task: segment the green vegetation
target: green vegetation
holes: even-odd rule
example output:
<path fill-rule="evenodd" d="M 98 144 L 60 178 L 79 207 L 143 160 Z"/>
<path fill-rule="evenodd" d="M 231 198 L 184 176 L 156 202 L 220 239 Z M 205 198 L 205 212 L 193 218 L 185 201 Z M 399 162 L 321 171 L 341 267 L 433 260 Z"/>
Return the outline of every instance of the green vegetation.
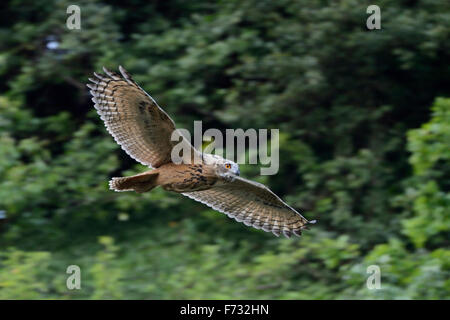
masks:
<path fill-rule="evenodd" d="M 33 1 L 11 0 L 0 3 L 0 211 L 5 211 L 7 219 L 0 219 L 0 299 L 245 299 L 450 299 L 450 64 L 450 2 L 381 0 L 382 30 L 368 31 L 365 26 L 369 2 L 357 0 L 327 1 L 296 0 L 156 1 L 111 1 L 81 0 L 81 30 L 66 29 L 66 9 L 72 1 Z M 265 183 L 310 219 L 319 221 L 299 239 L 284 239 L 250 228 L 185 197 L 158 189 L 146 194 L 114 193 L 107 189 L 110 176 L 134 174 L 146 169 L 129 158 L 107 133 L 94 110 L 85 84 L 92 73 L 104 65 L 114 70 L 122 64 L 176 121 L 179 127 L 192 129 L 193 120 L 204 120 L 203 128 L 280 128 L 280 172 L 276 176 L 257 177 L 258 166 L 241 166 L 242 175 Z M 82 273 L 81 291 L 66 289 L 66 267 L 78 264 Z M 366 288 L 367 266 L 376 264 L 381 268 L 381 291 Z M 46 46 L 51 38 L 60 44 L 55 50 Z"/>

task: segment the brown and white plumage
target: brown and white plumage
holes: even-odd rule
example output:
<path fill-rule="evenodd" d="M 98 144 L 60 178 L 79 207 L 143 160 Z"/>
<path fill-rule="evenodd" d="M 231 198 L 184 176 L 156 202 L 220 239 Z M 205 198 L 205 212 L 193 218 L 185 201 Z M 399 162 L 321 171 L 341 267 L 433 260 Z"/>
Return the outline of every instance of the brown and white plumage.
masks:
<path fill-rule="evenodd" d="M 309 222 L 295 210 L 284 202 L 269 189 L 262 184 L 236 176 L 232 181 L 206 190 L 183 193 L 186 196 L 203 203 L 216 210 L 225 213 L 227 216 L 254 228 L 261 229 L 267 232 L 272 232 L 278 236 L 282 233 L 288 238 L 293 234 L 300 236 L 302 231 Z"/>
<path fill-rule="evenodd" d="M 245 224 L 277 235 L 284 234 L 287 238 L 293 234 L 299 236 L 308 223 L 315 223 L 306 219 L 298 212 L 284 202 L 264 185 L 240 177 L 238 165 L 217 155 L 203 154 L 197 150 L 183 137 L 181 142 L 191 151 L 189 155 L 183 155 L 183 160 L 181 164 L 172 163 L 171 151 L 178 141 L 171 141 L 171 136 L 176 129 L 173 121 L 142 88 L 140 88 L 125 69 L 119 67 L 120 75 L 104 68 L 105 75 L 94 73 L 95 78 L 88 78 L 94 84 L 88 84 L 96 110 L 105 124 L 108 131 L 119 145 L 134 159 L 154 169 L 131 177 L 113 178 L 110 182 L 110 189 L 117 191 L 125 191 L 148 192 L 158 185 L 168 191 L 174 191 L 200 202 Z M 202 163 L 193 162 L 194 157 L 201 157 Z"/>
<path fill-rule="evenodd" d="M 115 140 L 129 156 L 143 164 L 156 168 L 165 163 L 171 162 L 171 153 L 173 146 L 178 142 L 171 142 L 172 132 L 176 129 L 173 121 L 142 88 L 138 86 L 125 69 L 120 67 L 121 76 L 104 68 L 106 75 L 94 73 L 95 78 L 88 78 L 94 84 L 87 84 L 93 97 L 92 100 L 97 111 L 103 121 L 109 133 L 113 136 Z M 192 146 L 192 155 L 197 151 Z"/>

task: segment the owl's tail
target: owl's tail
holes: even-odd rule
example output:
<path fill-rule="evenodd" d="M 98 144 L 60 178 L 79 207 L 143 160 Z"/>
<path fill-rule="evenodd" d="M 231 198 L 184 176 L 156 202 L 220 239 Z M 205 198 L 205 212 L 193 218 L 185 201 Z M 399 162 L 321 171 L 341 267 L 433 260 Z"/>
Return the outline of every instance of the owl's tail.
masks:
<path fill-rule="evenodd" d="M 118 192 L 129 191 L 134 191 L 138 193 L 146 192 L 151 190 L 157 186 L 157 178 L 159 174 L 157 170 L 152 170 L 147 172 L 133 176 L 127 177 L 115 177 L 110 180 L 109 185 L 110 189 Z"/>

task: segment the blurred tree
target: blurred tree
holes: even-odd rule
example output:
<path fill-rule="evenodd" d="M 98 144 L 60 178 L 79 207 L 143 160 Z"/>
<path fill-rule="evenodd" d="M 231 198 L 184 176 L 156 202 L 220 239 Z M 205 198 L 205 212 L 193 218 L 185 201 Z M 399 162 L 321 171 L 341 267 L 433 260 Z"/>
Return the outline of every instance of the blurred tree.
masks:
<path fill-rule="evenodd" d="M 450 7 L 449 1 L 378 1 L 382 19 L 381 30 L 366 30 L 368 2 L 355 0 L 329 1 L 284 0 L 170 1 L 115 1 L 81 0 L 81 30 L 66 29 L 68 1 L 41 1 L 11 0 L 0 3 L 0 209 L 6 216 L 0 228 L 0 255 L 0 298 L 181 298 L 274 298 L 278 299 L 389 298 L 437 299 L 450 297 L 448 236 L 449 188 L 449 99 L 435 97 L 449 97 L 450 79 L 449 57 Z M 123 64 L 180 126 L 192 129 L 193 120 L 203 119 L 203 128 L 280 128 L 280 172 L 275 176 L 257 178 L 319 223 L 300 240 L 277 239 L 272 236 L 228 221 L 226 217 L 180 196 L 154 191 L 150 194 L 111 193 L 106 185 L 110 176 L 135 173 L 145 169 L 128 158 L 105 131 L 92 106 L 85 83 L 89 75 L 104 66 L 114 69 Z M 66 268 L 75 263 L 83 269 L 82 291 L 68 291 L 65 286 Z M 378 263 L 382 273 L 382 290 L 368 291 L 366 267 Z M 243 166 L 242 174 L 254 179 L 256 166 Z M 431 114 L 428 108 L 435 101 Z"/>

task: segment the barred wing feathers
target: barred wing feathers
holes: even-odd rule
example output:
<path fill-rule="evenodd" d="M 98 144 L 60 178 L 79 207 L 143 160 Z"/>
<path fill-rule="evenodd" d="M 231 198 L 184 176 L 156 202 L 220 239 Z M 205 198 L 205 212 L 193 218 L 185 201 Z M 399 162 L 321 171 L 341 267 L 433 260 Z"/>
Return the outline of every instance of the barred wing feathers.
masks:
<path fill-rule="evenodd" d="M 171 152 L 173 147 L 179 141 L 171 141 L 171 136 L 175 128 L 175 123 L 157 104 L 153 98 L 149 95 L 132 79 L 130 74 L 123 68 L 119 67 L 121 75 L 103 68 L 106 75 L 94 73 L 95 78 L 88 78 L 93 83 L 86 85 L 91 89 L 92 99 L 98 114 L 104 122 L 109 133 L 113 136 L 115 140 L 128 155 L 142 164 L 155 168 L 171 161 Z M 191 151 L 191 156 L 197 152 L 187 140 L 183 138 L 183 143 L 188 143 Z"/>
<path fill-rule="evenodd" d="M 225 214 L 239 222 L 267 232 L 271 232 L 278 236 L 282 233 L 287 237 L 293 235 L 300 236 L 302 229 L 305 229 L 307 224 L 316 222 L 306 219 L 298 212 L 284 202 L 268 188 L 262 184 L 236 176 L 233 181 L 222 184 L 218 184 L 207 190 L 182 193 L 183 195 L 203 203 L 212 208 Z"/>

